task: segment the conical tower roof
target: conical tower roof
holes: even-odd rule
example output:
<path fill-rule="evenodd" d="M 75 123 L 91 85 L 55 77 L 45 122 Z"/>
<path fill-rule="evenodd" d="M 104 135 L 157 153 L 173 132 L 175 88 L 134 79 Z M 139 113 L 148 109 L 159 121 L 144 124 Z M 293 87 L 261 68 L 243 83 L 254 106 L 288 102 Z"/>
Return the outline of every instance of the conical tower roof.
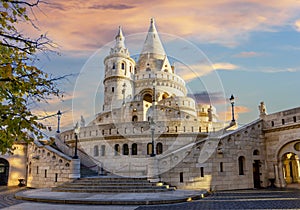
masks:
<path fill-rule="evenodd" d="M 149 54 L 164 55 L 162 56 L 166 55 L 157 31 L 156 28 L 154 18 L 151 18 L 150 26 L 148 32 L 146 39 L 143 46 L 143 50 L 142 50 L 141 54 L 146 54 L 151 53 Z"/>
<path fill-rule="evenodd" d="M 125 38 L 123 34 L 121 26 L 119 26 L 118 32 L 115 38 L 116 42 L 115 47 L 120 48 L 125 48 L 125 42 L 124 44 Z"/>

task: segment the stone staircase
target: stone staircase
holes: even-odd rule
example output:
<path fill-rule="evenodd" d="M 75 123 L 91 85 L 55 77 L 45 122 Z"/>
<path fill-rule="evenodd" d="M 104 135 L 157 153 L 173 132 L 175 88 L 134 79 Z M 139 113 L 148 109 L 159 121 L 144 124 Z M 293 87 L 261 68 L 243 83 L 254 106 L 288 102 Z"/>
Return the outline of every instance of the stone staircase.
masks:
<path fill-rule="evenodd" d="M 157 183 L 153 183 L 149 182 L 146 178 L 137 178 L 115 177 L 85 177 L 87 178 L 82 178 L 75 180 L 72 182 L 64 184 L 51 189 L 55 192 L 69 192 L 92 193 L 146 193 L 161 192 L 172 191 L 176 189 L 174 187 L 170 188 L 169 186 L 159 182 Z"/>

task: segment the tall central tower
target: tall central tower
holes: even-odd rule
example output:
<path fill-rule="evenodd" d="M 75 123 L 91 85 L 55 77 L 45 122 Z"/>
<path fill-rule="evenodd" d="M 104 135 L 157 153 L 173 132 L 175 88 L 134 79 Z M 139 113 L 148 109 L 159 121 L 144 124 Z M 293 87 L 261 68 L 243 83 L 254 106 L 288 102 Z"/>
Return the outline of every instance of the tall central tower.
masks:
<path fill-rule="evenodd" d="M 109 111 L 113 108 L 117 108 L 121 106 L 127 100 L 134 96 L 134 84 L 133 80 L 134 76 L 135 62 L 130 56 L 128 49 L 125 46 L 125 38 L 123 35 L 121 27 L 120 26 L 118 32 L 115 38 L 115 46 L 111 50 L 109 55 L 104 59 L 105 71 L 105 75 L 103 83 L 104 85 L 104 100 L 103 111 Z"/>

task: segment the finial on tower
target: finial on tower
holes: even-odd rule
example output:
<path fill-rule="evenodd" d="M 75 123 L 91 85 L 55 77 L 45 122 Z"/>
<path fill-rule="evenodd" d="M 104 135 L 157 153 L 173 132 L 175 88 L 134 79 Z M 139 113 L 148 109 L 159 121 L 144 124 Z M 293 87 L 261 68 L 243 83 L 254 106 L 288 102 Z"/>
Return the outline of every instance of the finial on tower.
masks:
<path fill-rule="evenodd" d="M 116 43 L 115 47 L 120 48 L 125 48 L 125 43 L 124 45 L 125 36 L 124 38 L 121 26 L 119 26 L 118 31 L 118 32 L 115 38 L 116 42 Z"/>

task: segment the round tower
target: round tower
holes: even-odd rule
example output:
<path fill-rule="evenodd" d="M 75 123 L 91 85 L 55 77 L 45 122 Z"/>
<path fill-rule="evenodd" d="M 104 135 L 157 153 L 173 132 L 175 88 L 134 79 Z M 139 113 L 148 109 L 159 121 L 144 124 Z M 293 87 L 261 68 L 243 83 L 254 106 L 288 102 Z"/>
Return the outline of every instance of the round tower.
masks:
<path fill-rule="evenodd" d="M 119 30 L 115 38 L 115 46 L 111 50 L 109 55 L 104 59 L 105 71 L 105 75 L 103 83 L 104 85 L 104 98 L 103 111 L 109 111 L 113 108 L 119 107 L 123 104 L 128 100 L 132 98 L 134 94 L 134 85 L 133 80 L 135 65 L 135 61 L 131 58 L 127 48 L 125 46 L 125 38 L 123 35 L 121 27 L 119 27 Z"/>

